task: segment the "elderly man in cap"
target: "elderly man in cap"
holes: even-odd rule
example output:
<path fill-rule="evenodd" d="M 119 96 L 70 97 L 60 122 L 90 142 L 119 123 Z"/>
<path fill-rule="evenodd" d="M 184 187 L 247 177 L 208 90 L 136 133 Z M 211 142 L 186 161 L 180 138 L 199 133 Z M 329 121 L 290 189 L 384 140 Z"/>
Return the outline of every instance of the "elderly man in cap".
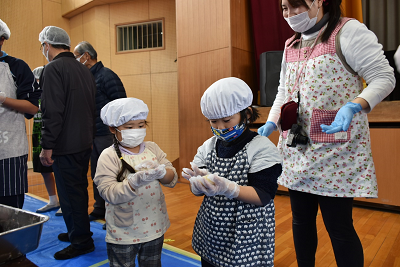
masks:
<path fill-rule="evenodd" d="M 17 208 L 22 208 L 24 201 L 24 195 L 28 190 L 27 173 L 28 143 L 25 126 L 25 121 L 24 116 L 29 120 L 38 110 L 38 102 L 41 92 L 29 67 L 24 61 L 10 56 L 1 50 L 5 40 L 9 39 L 11 34 L 9 29 L 5 22 L 0 19 L 0 203 Z"/>
<path fill-rule="evenodd" d="M 43 90 L 41 106 L 42 114 L 42 137 L 41 142 L 42 150 L 39 158 L 44 166 L 52 166 L 55 176 L 57 190 L 64 220 L 67 227 L 68 233 L 62 233 L 57 236 L 59 240 L 72 243 L 68 247 L 54 254 L 54 258 L 60 260 L 73 258 L 93 251 L 94 247 L 88 214 L 88 185 L 87 174 L 95 127 L 95 99 L 96 87 L 94 79 L 88 68 L 77 62 L 70 50 L 70 39 L 68 35 L 63 29 L 53 26 L 46 26 L 39 35 L 43 54 L 49 62 L 44 69 L 40 82 L 40 86 Z"/>
<path fill-rule="evenodd" d="M 100 111 L 106 104 L 116 99 L 122 98 L 126 98 L 126 91 L 118 75 L 108 68 L 104 67 L 101 61 L 97 61 L 97 52 L 89 42 L 81 41 L 75 48 L 73 52 L 77 61 L 89 68 L 95 79 L 97 91 L 96 94 L 96 131 L 95 138 L 93 142 L 93 148 L 90 161 L 92 180 L 95 176 L 98 159 L 103 150 L 113 144 L 113 136 L 109 130 L 108 126 L 103 123 L 100 117 Z M 96 184 L 93 182 L 93 191 L 95 202 L 93 205 L 94 209 L 89 216 L 89 220 L 103 219 L 105 216 L 105 202 L 99 193 Z"/>

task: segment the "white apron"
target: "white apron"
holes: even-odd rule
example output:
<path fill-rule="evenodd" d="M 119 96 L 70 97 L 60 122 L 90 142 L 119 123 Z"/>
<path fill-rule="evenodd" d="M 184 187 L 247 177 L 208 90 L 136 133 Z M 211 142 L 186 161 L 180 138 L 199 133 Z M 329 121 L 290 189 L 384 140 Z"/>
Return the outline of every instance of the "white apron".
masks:
<path fill-rule="evenodd" d="M 24 114 L 1 105 L 0 106 L 0 160 L 17 157 L 28 154 L 28 142 L 26 132 Z M 0 62 L 0 85 L 1 83 L 0 91 L 5 92 L 6 97 L 17 99 L 17 95 L 16 93 L 17 89 L 10 70 L 8 64 L 4 62 Z"/>

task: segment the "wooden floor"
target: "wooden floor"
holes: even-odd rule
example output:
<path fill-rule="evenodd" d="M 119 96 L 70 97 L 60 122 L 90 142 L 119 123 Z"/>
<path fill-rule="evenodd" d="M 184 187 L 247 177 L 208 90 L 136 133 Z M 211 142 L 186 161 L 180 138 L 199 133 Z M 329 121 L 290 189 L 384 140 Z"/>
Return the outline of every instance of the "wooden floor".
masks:
<path fill-rule="evenodd" d="M 365 260 L 364 267 L 400 267 L 400 214 L 397 212 L 392 212 L 360 207 L 354 207 L 353 218 L 355 227 L 363 245 Z M 188 183 L 179 183 L 172 189 L 163 187 L 163 191 L 166 197 L 168 212 L 171 222 L 171 226 L 164 236 L 168 244 L 195 254 L 191 246 L 191 236 L 195 218 L 202 199 L 191 194 Z M 275 197 L 276 215 L 276 240 L 275 263 L 275 267 L 297 267 L 292 236 L 291 225 L 291 210 L 288 196 L 283 195 L 279 195 Z M 336 266 L 332 248 L 329 237 L 324 227 L 322 219 L 319 213 L 317 220 L 319 243 L 316 256 L 316 267 L 321 267 Z M 41 175 L 33 172 L 30 169 L 28 174 L 29 186 L 29 193 L 48 199 L 47 193 Z M 88 177 L 89 181 L 89 213 L 93 210 L 93 198 L 91 177 Z"/>

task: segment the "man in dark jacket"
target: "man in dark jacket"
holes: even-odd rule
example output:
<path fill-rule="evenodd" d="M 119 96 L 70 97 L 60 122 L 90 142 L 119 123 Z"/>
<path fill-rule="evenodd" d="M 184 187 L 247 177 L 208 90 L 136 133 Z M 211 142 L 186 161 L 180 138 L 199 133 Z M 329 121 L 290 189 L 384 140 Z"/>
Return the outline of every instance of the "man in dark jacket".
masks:
<path fill-rule="evenodd" d="M 54 258 L 60 260 L 68 259 L 94 251 L 94 247 L 88 214 L 88 184 L 87 175 L 92 143 L 94 138 L 95 120 L 95 99 L 96 87 L 94 79 L 89 70 L 75 60 L 74 55 L 70 51 L 70 39 L 68 35 L 63 29 L 53 26 L 46 26 L 39 35 L 39 40 L 42 45 L 41 49 L 43 54 L 49 62 L 44 68 L 40 82 L 40 87 L 43 91 L 41 103 L 42 115 L 42 136 L 41 143 L 42 151 L 40 155 L 41 163 L 45 166 L 53 166 L 58 194 L 63 216 L 68 232 L 59 234 L 58 239 L 67 242 L 71 242 L 70 246 L 54 254 Z"/>
<path fill-rule="evenodd" d="M 101 61 L 97 62 L 97 52 L 90 43 L 83 41 L 76 46 L 73 52 L 77 60 L 88 68 L 89 68 L 95 79 L 97 91 L 96 94 L 96 131 L 90 163 L 91 163 L 91 176 L 94 180 L 98 159 L 102 151 L 113 144 L 113 136 L 109 130 L 109 127 L 103 123 L 100 117 L 100 110 L 109 102 L 119 98 L 126 98 L 126 92 L 122 83 L 118 76 L 113 71 L 108 68 L 104 67 Z M 94 209 L 89 216 L 90 220 L 102 219 L 105 215 L 105 202 L 100 195 L 95 184 L 93 182 L 93 190 L 95 202 L 94 205 Z"/>

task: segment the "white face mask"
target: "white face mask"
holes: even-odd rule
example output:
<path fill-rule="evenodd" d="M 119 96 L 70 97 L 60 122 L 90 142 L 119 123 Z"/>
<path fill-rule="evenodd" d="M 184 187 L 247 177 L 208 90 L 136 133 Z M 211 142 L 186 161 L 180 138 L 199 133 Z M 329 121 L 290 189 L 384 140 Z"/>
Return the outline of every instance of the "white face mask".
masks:
<path fill-rule="evenodd" d="M 310 7 L 308 11 L 305 11 L 297 15 L 286 18 L 285 19 L 289 25 L 295 32 L 299 32 L 302 33 L 312 28 L 316 23 L 319 11 L 319 7 L 317 13 L 317 14 L 314 18 L 310 19 L 308 13 L 315 1 L 316 0 L 314 0 Z"/>
<path fill-rule="evenodd" d="M 83 54 L 78 58 L 75 59 L 79 62 L 80 62 L 80 60 L 84 54 Z M 86 61 L 82 63 L 84 65 L 87 61 L 86 59 Z"/>
<path fill-rule="evenodd" d="M 117 131 L 121 133 L 122 139 L 121 141 L 117 139 L 122 146 L 124 147 L 133 148 L 139 146 L 143 141 L 146 135 L 146 128 L 136 129 L 131 129 L 121 130 L 121 131 L 116 128 L 115 128 Z"/>
<path fill-rule="evenodd" d="M 47 50 L 46 55 L 44 52 L 46 44 L 44 44 L 43 46 L 42 53 L 44 57 L 45 55 L 45 57 L 48 62 L 50 62 L 48 56 L 49 50 Z"/>

